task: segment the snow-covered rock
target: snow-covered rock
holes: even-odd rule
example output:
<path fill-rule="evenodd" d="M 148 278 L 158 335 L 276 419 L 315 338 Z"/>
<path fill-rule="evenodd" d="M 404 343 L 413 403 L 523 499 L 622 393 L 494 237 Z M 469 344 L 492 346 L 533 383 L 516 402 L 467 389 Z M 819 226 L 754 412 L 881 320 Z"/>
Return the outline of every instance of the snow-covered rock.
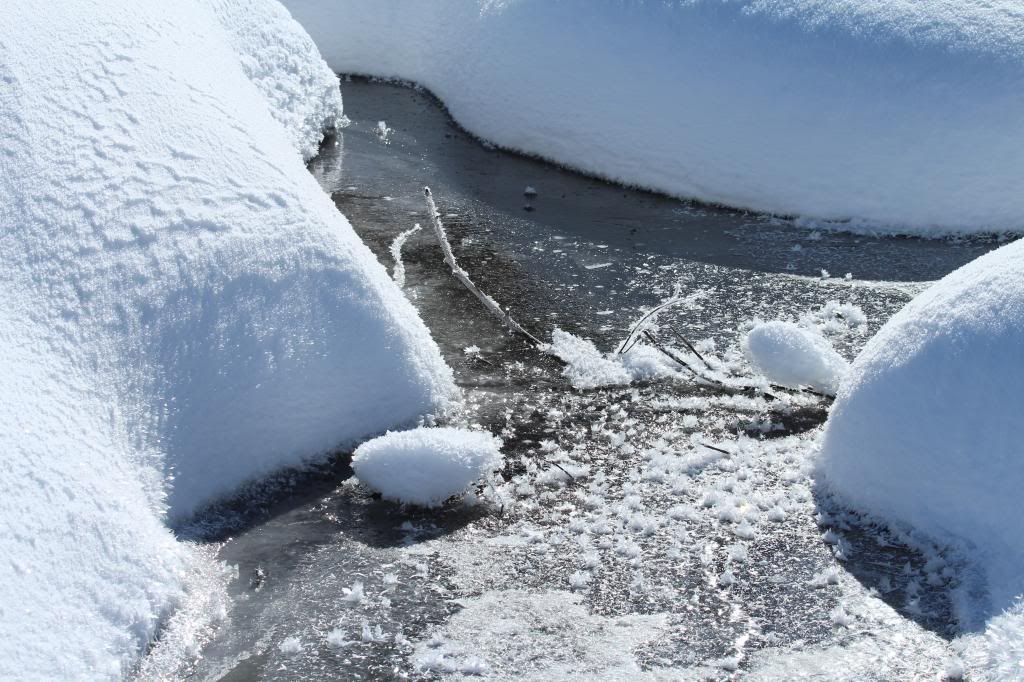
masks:
<path fill-rule="evenodd" d="M 0 469 L 0 679 L 117 678 L 127 671 L 188 588 L 198 558 L 165 528 L 164 518 L 181 518 L 247 480 L 440 409 L 454 392 L 450 373 L 417 315 L 303 166 L 327 123 L 340 117 L 340 99 L 308 38 L 272 0 L 145 2 L 72 0 L 64 3 L 0 3 L 0 62 L 0 449 L 5 463 Z"/>
<path fill-rule="evenodd" d="M 780 321 L 758 322 L 744 337 L 741 345 L 747 359 L 756 370 L 774 383 L 793 388 L 808 387 L 834 396 L 849 366 L 846 360 L 836 352 L 829 341 L 820 334 L 791 322 Z"/>
<path fill-rule="evenodd" d="M 1024 6 L 1017 0 L 692 0 L 681 2 L 623 2 L 619 0 L 483 0 L 456 2 L 413 0 L 283 0 L 316 41 L 329 64 L 338 71 L 414 80 L 440 96 L 458 123 L 487 140 L 618 181 L 736 207 L 843 222 L 839 227 L 924 234 L 1024 228 L 1024 196 L 1017 181 L 1024 171 Z"/>
<path fill-rule="evenodd" d="M 362 444 L 355 450 L 352 466 L 359 480 L 388 499 L 428 507 L 436 507 L 451 497 L 465 493 L 474 483 L 501 467 L 501 440 L 484 431 L 474 431 L 450 427 L 422 427 L 412 430 L 391 432 Z"/>
<path fill-rule="evenodd" d="M 831 411 L 822 443 L 820 472 L 826 485 L 852 506 L 964 548 L 970 561 L 983 571 L 988 583 L 989 603 L 969 607 L 961 616 L 967 621 L 983 619 L 1011 605 L 1015 596 L 1024 593 L 1024 526 L 1020 518 L 1021 492 L 1024 488 L 1024 452 L 1021 435 L 1024 424 L 1020 393 L 1024 382 L 1024 242 L 1017 242 L 980 257 L 931 286 L 891 319 L 866 346 L 855 361 Z"/>

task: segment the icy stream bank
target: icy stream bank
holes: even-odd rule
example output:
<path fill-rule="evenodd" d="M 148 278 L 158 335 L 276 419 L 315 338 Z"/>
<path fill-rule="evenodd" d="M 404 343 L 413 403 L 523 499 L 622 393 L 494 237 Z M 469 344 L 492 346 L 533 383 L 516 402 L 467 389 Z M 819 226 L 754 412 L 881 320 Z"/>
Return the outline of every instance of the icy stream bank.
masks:
<path fill-rule="evenodd" d="M 429 678 L 482 672 L 492 679 L 568 677 L 728 678 L 735 667 L 751 678 L 890 679 L 939 674 L 957 654 L 948 642 L 955 629 L 947 592 L 954 566 L 930 564 L 895 538 L 817 500 L 811 487 L 809 445 L 826 413 L 811 398 L 781 405 L 759 398 L 717 395 L 684 382 L 653 382 L 581 393 L 568 386 L 559 364 L 507 335 L 449 275 L 427 230 L 409 235 L 402 249 L 406 293 L 426 320 L 469 399 L 464 421 L 482 424 L 505 440 L 506 466 L 499 488 L 504 514 L 485 504 L 428 512 L 400 508 L 350 484 L 345 461 L 233 529 L 219 556 L 240 569 L 226 623 L 195 665 L 195 679 L 293 679 L 328 676 Z M 461 263 L 484 290 L 511 307 L 520 323 L 545 336 L 556 324 L 611 350 L 643 309 L 674 293 L 698 295 L 666 320 L 696 340 L 713 339 L 716 354 L 727 358 L 747 320 L 792 316 L 824 329 L 847 358 L 922 285 L 996 245 L 982 242 L 942 243 L 818 234 L 763 218 L 702 207 L 609 185 L 482 146 L 451 123 L 430 97 L 415 90 L 355 80 L 343 83 L 351 126 L 310 167 L 381 261 L 393 268 L 391 246 L 397 235 L 426 220 L 420 188 L 432 185 Z"/>

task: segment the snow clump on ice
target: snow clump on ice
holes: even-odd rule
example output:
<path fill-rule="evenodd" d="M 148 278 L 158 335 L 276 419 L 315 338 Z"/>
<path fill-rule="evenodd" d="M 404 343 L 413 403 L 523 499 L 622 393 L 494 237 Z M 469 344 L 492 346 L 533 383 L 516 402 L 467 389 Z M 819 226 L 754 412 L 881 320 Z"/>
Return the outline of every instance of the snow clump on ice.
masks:
<path fill-rule="evenodd" d="M 391 432 L 362 444 L 354 451 L 353 468 L 359 480 L 388 499 L 428 507 L 438 507 L 451 497 L 465 493 L 474 483 L 501 467 L 501 440 L 487 432 L 448 427 L 423 427 L 407 431 Z"/>
<path fill-rule="evenodd" d="M 808 387 L 830 395 L 835 395 L 848 369 L 848 362 L 834 350 L 830 342 L 821 335 L 790 322 L 779 321 L 757 323 L 742 340 L 742 347 L 745 355 L 753 367 L 772 382 L 792 388 Z"/>

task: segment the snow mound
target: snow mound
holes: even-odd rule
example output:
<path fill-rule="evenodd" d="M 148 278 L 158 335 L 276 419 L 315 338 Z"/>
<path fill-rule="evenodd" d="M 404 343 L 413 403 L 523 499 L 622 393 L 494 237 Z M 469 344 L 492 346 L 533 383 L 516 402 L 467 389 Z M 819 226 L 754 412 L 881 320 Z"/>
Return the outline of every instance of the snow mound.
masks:
<path fill-rule="evenodd" d="M 355 451 L 352 466 L 359 480 L 388 499 L 428 507 L 438 507 L 451 497 L 463 494 L 476 482 L 502 466 L 501 440 L 486 432 L 447 427 L 432 428 L 422 427 L 408 431 L 390 432 L 360 445 Z"/>
<path fill-rule="evenodd" d="M 1022 418 L 1020 392 L 1024 382 L 1024 242 L 1017 242 L 992 252 L 955 271 L 919 295 L 882 327 L 855 361 L 831 411 L 821 446 L 820 473 L 827 486 L 850 504 L 882 518 L 909 525 L 941 541 L 949 541 L 965 549 L 969 560 L 982 570 L 988 584 L 989 604 L 967 605 L 961 619 L 969 625 L 1009 607 L 1024 588 L 1024 525 L 1020 521 L 1020 496 L 1024 486 L 1024 459 L 1021 444 Z"/>
<path fill-rule="evenodd" d="M 18 28 L 0 35 L 0 411 L 1 490 L 0 679 L 121 678 L 194 585 L 201 559 L 168 532 L 164 521 L 179 519 L 246 481 L 443 408 L 455 391 L 449 371 L 415 312 L 303 166 L 320 137 L 322 125 L 340 116 L 340 101 L 310 42 L 273 0 L 151 2 L 73 0 L 61 3 L 0 3 L 0 25 Z"/>
<path fill-rule="evenodd" d="M 774 383 L 793 388 L 808 387 L 830 395 L 835 395 L 849 366 L 846 360 L 835 351 L 829 341 L 821 335 L 791 322 L 779 321 L 757 323 L 742 340 L 742 349 L 748 360 L 755 369 Z"/>
<path fill-rule="evenodd" d="M 736 207 L 810 218 L 843 228 L 931 235 L 1024 228 L 1024 195 L 1017 186 L 1024 166 L 1024 6 L 1017 0 L 689 0 L 685 2 L 622 2 L 618 0 L 478 0 L 474 2 L 284 0 L 336 71 L 412 80 L 435 92 L 460 124 L 486 140 L 624 183 Z"/>
<path fill-rule="evenodd" d="M 227 32 L 243 70 L 270 105 L 270 112 L 287 130 L 297 151 L 307 160 L 316 155 L 325 130 L 338 127 L 345 121 L 337 76 L 323 60 L 313 41 L 282 5 L 275 1 L 261 0 L 206 0 Z"/>

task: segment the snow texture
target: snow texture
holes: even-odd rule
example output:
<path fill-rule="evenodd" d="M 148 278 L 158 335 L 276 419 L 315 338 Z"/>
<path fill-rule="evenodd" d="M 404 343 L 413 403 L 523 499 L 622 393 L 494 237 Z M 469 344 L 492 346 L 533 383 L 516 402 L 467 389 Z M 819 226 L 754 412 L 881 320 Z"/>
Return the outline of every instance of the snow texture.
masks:
<path fill-rule="evenodd" d="M 700 0 L 628 3 L 617 0 L 480 0 L 467 2 L 283 0 L 316 41 L 329 64 L 337 71 L 412 80 L 436 93 L 461 125 L 486 140 L 620 182 L 730 206 L 808 218 L 842 228 L 930 235 L 1024 228 L 1024 199 L 1017 182 L 1024 169 L 1024 6 L 1017 0 Z"/>
<path fill-rule="evenodd" d="M 823 336 L 791 322 L 779 321 L 757 323 L 743 338 L 742 347 L 745 355 L 754 368 L 774 383 L 793 388 L 807 387 L 831 395 L 835 395 L 848 368 L 846 360 L 835 351 L 829 341 Z"/>
<path fill-rule="evenodd" d="M 823 439 L 819 471 L 828 487 L 851 505 L 963 548 L 969 561 L 979 568 L 987 583 L 987 602 L 962 604 L 961 622 L 969 629 L 1014 604 L 1015 596 L 1024 593 L 1024 526 L 1020 522 L 1020 493 L 1024 486 L 1024 461 L 1021 449 L 1020 389 L 1024 384 L 1024 242 L 1017 242 L 992 252 L 955 271 L 919 295 L 882 327 L 854 362 L 832 410 Z M 1024 640 L 1024 616 L 1018 615 L 1018 650 Z"/>
<path fill-rule="evenodd" d="M 0 3 L 0 39 L 0 414 L 1 488 L 0 679 L 115 678 L 127 672 L 201 572 L 197 554 L 175 540 L 165 526 L 245 481 L 442 408 L 454 392 L 450 372 L 414 311 L 304 167 L 303 158 L 317 148 L 323 125 L 340 117 L 340 100 L 310 41 L 273 0 L 169 3 L 74 0 L 62 3 Z"/>
<path fill-rule="evenodd" d="M 575 389 L 585 389 L 629 385 L 632 381 L 660 378 L 677 378 L 681 375 L 656 349 L 638 343 L 625 353 L 601 353 L 593 342 L 556 328 L 552 333 L 552 342 L 544 347 L 544 351 L 561 359 L 566 364 L 563 373 Z"/>
<path fill-rule="evenodd" d="M 451 497 L 465 493 L 473 484 L 499 468 L 502 462 L 501 440 L 484 431 L 473 431 L 451 427 L 421 428 L 405 431 L 391 432 L 362 444 L 355 450 L 352 466 L 359 480 L 388 499 L 428 507 L 438 507 Z"/>
<path fill-rule="evenodd" d="M 533 593 L 520 590 L 486 591 L 478 597 L 458 601 L 460 608 L 430 639 L 417 643 L 411 658 L 416 668 L 422 671 L 461 677 L 491 671 L 494 679 L 539 680 L 678 680 L 678 675 L 643 668 L 634 653 L 635 649 L 656 639 L 669 628 L 665 614 L 611 617 L 590 614 L 581 596 L 559 591 Z"/>

